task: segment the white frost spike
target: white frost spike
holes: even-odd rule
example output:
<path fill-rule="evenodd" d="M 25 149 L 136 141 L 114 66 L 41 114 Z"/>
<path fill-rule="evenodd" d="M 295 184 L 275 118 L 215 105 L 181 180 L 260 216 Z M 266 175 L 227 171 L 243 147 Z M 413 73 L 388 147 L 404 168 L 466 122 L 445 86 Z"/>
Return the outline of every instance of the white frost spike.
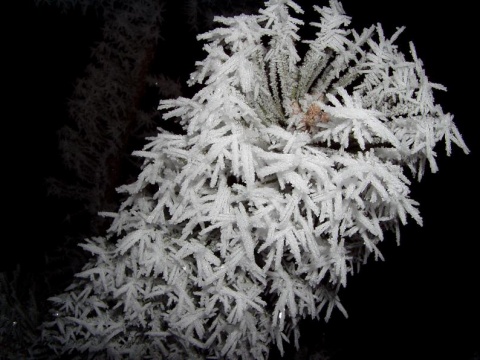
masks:
<path fill-rule="evenodd" d="M 240 202 L 237 212 L 237 222 L 240 232 L 241 237 L 245 250 L 246 255 L 249 260 L 254 261 L 254 241 L 251 234 L 249 227 L 249 222 L 247 213 L 243 205 Z"/>

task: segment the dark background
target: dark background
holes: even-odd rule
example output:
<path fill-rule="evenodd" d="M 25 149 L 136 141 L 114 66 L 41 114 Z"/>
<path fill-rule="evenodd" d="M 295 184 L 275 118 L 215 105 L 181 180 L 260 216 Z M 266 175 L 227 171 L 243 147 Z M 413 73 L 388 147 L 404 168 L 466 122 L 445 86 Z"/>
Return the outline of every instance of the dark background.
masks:
<path fill-rule="evenodd" d="M 473 359 L 479 351 L 479 251 L 478 218 L 479 212 L 478 149 L 478 58 L 474 54 L 478 46 L 478 32 L 473 7 L 464 2 L 444 3 L 421 7 L 420 2 L 409 0 L 396 3 L 385 1 L 350 1 L 342 1 L 346 13 L 352 17 L 352 27 L 358 30 L 380 21 L 388 37 L 399 26 L 408 26 L 397 42 L 406 48 L 408 41 L 413 41 L 430 80 L 445 85 L 449 91 L 444 93 L 437 92 L 436 100 L 444 110 L 455 115 L 454 120 L 471 152 L 468 156 L 454 146 L 452 157 L 446 157 L 442 143 L 437 147 L 439 173 L 427 174 L 421 182 L 412 184 L 412 198 L 419 201 L 424 224 L 421 228 L 412 221 L 402 231 L 401 246 L 397 247 L 392 238 L 381 245 L 386 262 L 369 262 L 358 275 L 349 278 L 348 287 L 341 292 L 342 301 L 349 314 L 348 321 L 338 311 L 328 324 L 306 321 L 302 333 L 302 346 L 311 348 L 323 343 L 345 359 Z M 62 12 L 53 6 L 35 6 L 32 1 L 25 1 L 21 7 L 3 13 L 11 22 L 4 34 L 7 46 L 3 56 L 7 63 L 5 67 L 3 131 L 3 183 L 7 201 L 4 208 L 1 265 L 2 270 L 9 270 L 19 265 L 31 271 L 42 270 L 45 254 L 55 249 L 61 242 L 68 225 L 63 216 L 68 210 L 46 194 L 45 179 L 61 170 L 57 132 L 68 118 L 66 101 L 72 92 L 74 81 L 80 76 L 88 63 L 92 44 L 101 39 L 100 22 L 93 14 L 84 15 L 79 11 Z M 182 26 L 182 20 L 171 13 L 162 34 L 166 39 L 165 64 L 173 75 L 186 79 L 194 67 L 194 61 L 204 59 L 193 31 Z M 310 11 L 308 2 L 300 2 L 306 12 Z M 183 3 L 177 2 L 171 8 L 178 9 Z M 289 349 L 286 358 L 293 358 L 293 352 Z"/>

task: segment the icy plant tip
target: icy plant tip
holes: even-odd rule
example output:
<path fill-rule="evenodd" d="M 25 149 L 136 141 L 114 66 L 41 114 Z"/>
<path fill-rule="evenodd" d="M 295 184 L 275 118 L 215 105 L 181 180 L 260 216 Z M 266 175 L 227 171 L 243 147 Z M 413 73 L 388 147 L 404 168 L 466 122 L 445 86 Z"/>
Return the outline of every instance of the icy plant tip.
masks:
<path fill-rule="evenodd" d="M 255 15 L 216 18 L 219 27 L 199 36 L 206 54 L 188 83 L 200 87 L 193 97 L 162 100 L 159 106 L 165 119 L 176 118 L 185 131 L 179 135 L 162 130 L 136 155 L 146 158 L 137 182 L 119 188 L 129 196 L 115 214 L 107 236 L 88 240 L 84 245 L 95 257 L 65 294 L 54 298 L 60 314 L 45 332 L 60 351 L 76 350 L 150 358 L 193 358 L 266 359 L 273 343 L 283 352 L 283 341 L 292 338 L 298 348 L 299 320 L 308 317 L 329 319 L 334 307 L 346 314 L 337 294 L 349 276 L 370 258 L 382 258 L 378 245 L 389 233 L 399 241 L 401 226 L 411 219 L 422 225 L 417 202 L 409 197 L 411 180 L 420 180 L 426 170 L 437 171 L 435 145 L 443 141 L 450 156 L 452 143 L 469 153 L 450 115 L 434 102 L 433 91 L 446 89 L 441 85 L 429 82 L 412 43 L 407 57 L 394 44 L 402 28 L 387 38 L 379 24 L 358 32 L 350 28 L 350 20 L 339 1 L 330 1 L 328 7 L 313 6 L 319 21 L 309 23 L 313 28 L 312 41 L 299 38 L 302 9 L 292 1 L 271 0 Z"/>

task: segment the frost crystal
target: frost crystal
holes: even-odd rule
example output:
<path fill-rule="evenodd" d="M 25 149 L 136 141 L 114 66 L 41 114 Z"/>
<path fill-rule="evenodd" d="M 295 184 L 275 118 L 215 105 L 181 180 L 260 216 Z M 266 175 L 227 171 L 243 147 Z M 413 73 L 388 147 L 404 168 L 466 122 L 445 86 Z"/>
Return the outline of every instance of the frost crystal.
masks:
<path fill-rule="evenodd" d="M 411 218 L 422 225 L 417 202 L 409 197 L 409 177 L 420 180 L 426 168 L 437 171 L 435 145 L 444 140 L 448 156 L 453 142 L 468 154 L 468 150 L 450 116 L 434 103 L 433 90 L 446 90 L 440 85 L 429 82 L 412 43 L 408 58 L 394 44 L 402 29 L 388 39 L 378 24 L 358 33 L 348 28 L 350 20 L 337 0 L 330 0 L 328 7 L 313 6 L 320 20 L 311 24 L 318 30 L 304 55 L 297 52 L 298 31 L 303 22 L 295 17 L 304 11 L 291 0 L 269 0 L 257 15 L 215 18 L 220 27 L 199 36 L 205 43 L 206 58 L 198 62 L 189 84 L 204 85 L 191 99 L 181 98 L 159 102 L 165 119 L 177 118 L 186 132 L 180 135 L 162 131 L 135 155 L 145 158 L 138 181 L 120 188 L 128 197 L 114 217 L 107 236 L 87 240 L 83 247 L 94 255 L 66 292 L 52 299 L 60 315 L 45 326 L 44 336 L 58 352 L 87 351 L 103 358 L 193 358 L 266 359 L 273 343 L 283 352 L 283 342 L 292 336 L 298 347 L 300 319 L 308 317 L 328 319 L 335 307 L 347 316 L 337 294 L 347 280 L 369 257 L 382 258 L 378 245 L 390 231 L 400 240 L 399 228 Z"/>

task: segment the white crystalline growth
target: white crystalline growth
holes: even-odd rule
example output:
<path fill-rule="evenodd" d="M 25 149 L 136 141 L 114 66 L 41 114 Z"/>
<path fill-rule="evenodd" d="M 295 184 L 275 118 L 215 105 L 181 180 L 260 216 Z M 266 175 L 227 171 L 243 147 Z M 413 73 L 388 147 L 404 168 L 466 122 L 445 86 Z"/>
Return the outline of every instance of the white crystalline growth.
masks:
<path fill-rule="evenodd" d="M 317 30 L 314 40 L 301 40 L 298 34 L 303 10 L 292 1 L 270 0 L 257 15 L 215 18 L 220 27 L 198 37 L 205 42 L 206 59 L 198 62 L 190 84 L 204 85 L 193 97 L 161 101 L 159 108 L 167 119 L 176 117 L 186 131 L 182 135 L 161 131 L 137 155 L 146 159 L 137 181 L 119 189 L 129 196 L 112 218 L 113 222 L 106 236 L 87 240 L 83 247 L 94 255 L 67 292 L 52 298 L 60 315 L 44 327 L 44 336 L 57 352 L 87 351 L 101 358 L 191 358 L 266 359 L 273 343 L 283 352 L 283 341 L 292 337 L 298 347 L 298 323 L 303 317 L 329 318 L 335 306 L 346 315 L 338 296 L 339 289 L 347 284 L 347 277 L 367 261 L 369 257 L 382 258 L 378 245 L 390 231 L 399 239 L 400 227 L 411 218 L 422 225 L 417 202 L 409 197 L 410 177 L 419 181 L 426 168 L 437 171 L 435 144 L 444 140 L 448 156 L 453 142 L 468 154 L 468 150 L 451 116 L 434 102 L 432 91 L 444 87 L 429 82 L 412 44 L 408 58 L 394 44 L 402 29 L 388 39 L 378 24 L 359 33 L 348 28 L 350 21 L 339 1 L 332 0 L 327 7 L 314 6 L 320 20 L 312 24 Z M 297 53 L 298 42 L 306 41 L 308 49 L 304 55 Z"/>

